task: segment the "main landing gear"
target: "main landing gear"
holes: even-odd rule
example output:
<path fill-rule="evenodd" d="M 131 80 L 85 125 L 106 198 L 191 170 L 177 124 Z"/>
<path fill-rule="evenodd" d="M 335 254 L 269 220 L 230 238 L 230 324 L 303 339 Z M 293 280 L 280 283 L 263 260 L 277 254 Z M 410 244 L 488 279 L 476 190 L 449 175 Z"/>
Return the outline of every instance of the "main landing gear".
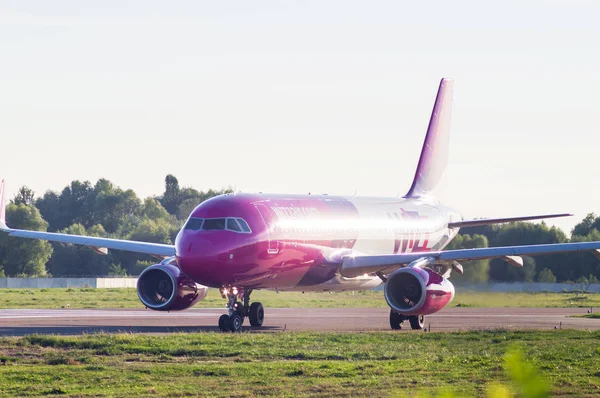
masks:
<path fill-rule="evenodd" d="M 420 315 L 411 316 L 403 315 L 399 314 L 392 310 L 390 310 L 390 325 L 393 330 L 400 330 L 404 321 L 408 320 L 413 330 L 419 330 L 423 329 L 424 325 L 424 316 Z"/>
<path fill-rule="evenodd" d="M 228 299 L 228 313 L 220 316 L 218 324 L 220 331 L 226 331 L 237 332 L 241 331 L 244 320 L 248 316 L 251 327 L 261 327 L 264 321 L 264 308 L 260 302 L 255 302 L 250 305 L 250 295 L 253 289 L 238 289 L 234 287 L 230 289 L 226 288 L 220 288 L 221 296 Z M 242 299 L 241 303 L 238 299 Z"/>

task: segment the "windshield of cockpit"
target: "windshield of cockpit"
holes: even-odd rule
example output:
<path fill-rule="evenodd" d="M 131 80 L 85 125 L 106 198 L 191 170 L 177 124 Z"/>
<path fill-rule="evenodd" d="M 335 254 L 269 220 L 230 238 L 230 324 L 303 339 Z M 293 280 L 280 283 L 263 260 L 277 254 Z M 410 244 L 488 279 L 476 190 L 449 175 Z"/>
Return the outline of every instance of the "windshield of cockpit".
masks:
<path fill-rule="evenodd" d="M 184 227 L 185 230 L 205 231 L 210 230 L 226 230 L 239 233 L 251 233 L 251 230 L 246 221 L 241 218 L 234 217 L 224 218 L 192 218 L 194 217 L 188 219 L 188 220 Z"/>

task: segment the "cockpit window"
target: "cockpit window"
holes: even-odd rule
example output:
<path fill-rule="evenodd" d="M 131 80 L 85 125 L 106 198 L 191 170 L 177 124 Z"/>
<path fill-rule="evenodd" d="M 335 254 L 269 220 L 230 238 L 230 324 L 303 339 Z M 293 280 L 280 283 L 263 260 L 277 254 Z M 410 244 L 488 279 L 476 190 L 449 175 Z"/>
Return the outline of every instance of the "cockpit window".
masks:
<path fill-rule="evenodd" d="M 196 231 L 201 229 L 204 219 L 198 218 L 190 218 L 186 224 L 184 228 L 184 229 L 189 230 L 196 230 Z"/>
<path fill-rule="evenodd" d="M 210 218 L 206 219 L 200 218 L 189 218 L 184 227 L 185 230 L 192 230 L 196 231 L 203 230 L 203 231 L 210 230 L 227 230 L 239 233 L 251 233 L 251 230 L 246 221 L 240 218 Z"/>
<path fill-rule="evenodd" d="M 237 219 L 229 218 L 227 220 L 227 229 L 233 231 L 237 232 L 241 232 L 241 229 L 236 220 Z"/>
<path fill-rule="evenodd" d="M 204 220 L 203 228 L 201 229 L 206 230 L 221 230 L 225 229 L 225 218 L 214 218 L 212 219 L 208 219 Z"/>
<path fill-rule="evenodd" d="M 237 220 L 242 229 L 243 232 L 250 233 L 251 231 L 248 225 L 244 219 L 238 218 Z"/>

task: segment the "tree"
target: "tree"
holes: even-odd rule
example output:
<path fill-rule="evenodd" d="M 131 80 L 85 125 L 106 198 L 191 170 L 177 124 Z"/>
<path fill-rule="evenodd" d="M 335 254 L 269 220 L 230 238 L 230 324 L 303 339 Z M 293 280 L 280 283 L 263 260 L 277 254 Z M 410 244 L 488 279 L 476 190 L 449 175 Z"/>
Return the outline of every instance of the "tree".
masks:
<path fill-rule="evenodd" d="M 141 215 L 146 218 L 153 220 L 165 219 L 169 219 L 169 214 L 166 209 L 162 206 L 158 200 L 151 198 L 146 198 L 143 205 L 141 209 Z"/>
<path fill-rule="evenodd" d="M 178 207 L 181 202 L 180 190 L 178 181 L 176 177 L 170 174 L 165 177 L 165 191 L 160 201 L 162 205 L 169 213 L 174 215 L 176 212 Z"/>
<path fill-rule="evenodd" d="M 89 247 L 78 245 L 54 243 L 54 252 L 47 265 L 49 272 L 54 276 L 66 277 L 85 276 L 102 276 L 107 275 L 112 258 L 112 252 L 107 255 L 100 255 L 94 252 Z M 62 233 L 89 236 L 96 236 L 105 237 L 106 233 L 101 225 L 97 225 L 86 230 L 82 224 L 74 224 L 63 230 L 58 232 Z"/>
<path fill-rule="evenodd" d="M 47 241 L 23 239 L 10 237 L 6 234 L 0 234 L 0 268 L 2 268 L 7 276 L 46 276 L 47 273 L 45 265 L 52 253 L 52 246 Z M 48 224 L 41 216 L 39 210 L 34 206 L 28 206 L 22 203 L 18 204 L 11 204 L 6 207 L 6 217 L 8 225 L 14 228 L 41 231 L 47 231 Z"/>
<path fill-rule="evenodd" d="M 200 202 L 199 203 L 199 198 L 188 198 L 181 203 L 177 211 L 176 215 L 178 219 L 183 220 L 187 218 L 191 213 L 198 205 Z"/>
<path fill-rule="evenodd" d="M 87 228 L 95 224 L 93 217 L 93 207 L 95 200 L 94 191 L 89 181 L 82 182 L 75 180 L 68 186 L 64 188 L 60 194 L 52 191 L 47 191 L 42 198 L 36 200 L 35 204 L 40 210 L 43 217 L 49 221 L 49 230 L 54 231 L 61 230 L 75 223 L 79 223 L 83 225 Z"/>
<path fill-rule="evenodd" d="M 587 293 L 592 284 L 596 284 L 600 282 L 599 281 L 597 277 L 591 274 L 587 277 L 583 275 L 582 275 L 577 279 L 575 283 L 579 284 L 581 286 L 581 290 L 583 293 Z"/>
<path fill-rule="evenodd" d="M 111 264 L 109 268 L 108 276 L 119 277 L 128 277 L 127 270 L 123 268 L 120 264 Z"/>
<path fill-rule="evenodd" d="M 589 234 L 592 229 L 600 230 L 600 217 L 596 217 L 595 213 L 588 213 L 586 217 L 579 223 L 575 226 L 571 232 L 571 236 L 585 236 Z"/>
<path fill-rule="evenodd" d="M 219 190 L 198 191 L 189 187 L 180 188 L 176 177 L 170 174 L 165 177 L 165 191 L 162 197 L 158 198 L 163 207 L 167 210 L 169 214 L 177 216 L 178 219 L 183 220 L 187 218 L 192 210 L 198 205 L 204 201 L 219 195 L 233 192 L 231 187 Z"/>
<path fill-rule="evenodd" d="M 39 210 L 42 216 L 49 224 L 48 231 L 55 232 L 60 224 L 61 226 L 63 222 L 62 217 L 63 217 L 62 210 L 60 206 L 60 202 L 59 195 L 53 191 L 49 190 L 45 192 L 44 197 L 39 198 L 35 201 L 35 205 Z"/>
<path fill-rule="evenodd" d="M 12 202 L 15 204 L 20 204 L 31 205 L 35 202 L 34 201 L 35 192 L 31 189 L 24 185 L 24 186 L 21 187 L 15 195 Z"/>
<path fill-rule="evenodd" d="M 566 237 L 563 231 L 558 228 L 554 227 L 549 228 L 544 222 L 537 224 L 526 222 L 512 222 L 514 223 L 505 224 L 498 228 L 498 232 L 491 246 L 513 246 L 539 244 L 562 243 L 566 241 Z M 530 257 L 524 257 L 524 267 L 514 267 L 499 259 L 492 260 L 490 264 L 490 279 L 495 281 L 508 282 L 526 282 L 533 281 L 534 277 L 544 268 L 548 268 L 556 274 L 556 269 L 561 268 L 561 265 L 564 261 L 564 256 L 558 255 L 546 255 L 544 256 L 536 256 L 535 260 Z"/>
<path fill-rule="evenodd" d="M 94 189 L 93 220 L 97 223 L 102 224 L 106 231 L 110 233 L 116 232 L 119 228 L 130 217 L 137 215 L 141 209 L 141 202 L 133 190 L 128 190 L 124 191 L 118 187 L 114 187 L 108 180 L 99 180 Z"/>
<path fill-rule="evenodd" d="M 177 233 L 178 228 L 170 222 L 170 219 L 151 220 L 147 218 L 141 218 L 138 223 L 132 223 L 133 229 L 128 232 L 124 239 L 147 242 L 172 244 L 172 237 Z M 120 264 L 130 275 L 135 275 L 137 269 L 136 264 L 141 261 L 148 261 L 152 259 L 151 256 L 130 252 L 116 251 L 113 254 L 113 261 Z"/>
<path fill-rule="evenodd" d="M 538 278 L 538 282 L 543 283 L 554 283 L 556 282 L 556 278 L 555 276 L 550 269 L 546 268 L 545 268 L 539 273 Z"/>
<path fill-rule="evenodd" d="M 489 260 L 466 261 L 463 276 L 455 272 L 452 275 L 452 279 L 459 283 L 478 283 L 487 282 L 489 277 Z M 467 234 L 463 235 L 459 234 L 451 241 L 447 248 L 448 250 L 461 249 L 483 248 L 488 247 L 488 241 L 486 237 L 482 235 L 476 234 L 472 236 Z"/>

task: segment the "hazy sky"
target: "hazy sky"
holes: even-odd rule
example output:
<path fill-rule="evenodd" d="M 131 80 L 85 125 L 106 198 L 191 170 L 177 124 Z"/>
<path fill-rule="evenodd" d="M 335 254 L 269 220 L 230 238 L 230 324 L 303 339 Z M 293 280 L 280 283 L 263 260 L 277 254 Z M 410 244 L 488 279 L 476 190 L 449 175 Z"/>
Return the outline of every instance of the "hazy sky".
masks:
<path fill-rule="evenodd" d="M 47 189 L 60 190 L 73 179 L 95 181 L 102 176 L 143 196 L 161 194 L 166 173 L 177 175 L 181 185 L 204 189 L 231 185 L 242 191 L 376 195 L 393 196 L 404 194 L 410 185 L 440 77 L 456 79 L 447 186 L 442 199 L 468 217 L 495 217 L 557 212 L 575 212 L 576 218 L 553 222 L 567 231 L 589 211 L 600 212 L 599 114 L 600 104 L 600 1 L 455 1 L 425 2 L 375 1 L 114 1 L 0 1 L 0 175 L 7 179 L 10 197 L 24 183 L 41 195 Z"/>

